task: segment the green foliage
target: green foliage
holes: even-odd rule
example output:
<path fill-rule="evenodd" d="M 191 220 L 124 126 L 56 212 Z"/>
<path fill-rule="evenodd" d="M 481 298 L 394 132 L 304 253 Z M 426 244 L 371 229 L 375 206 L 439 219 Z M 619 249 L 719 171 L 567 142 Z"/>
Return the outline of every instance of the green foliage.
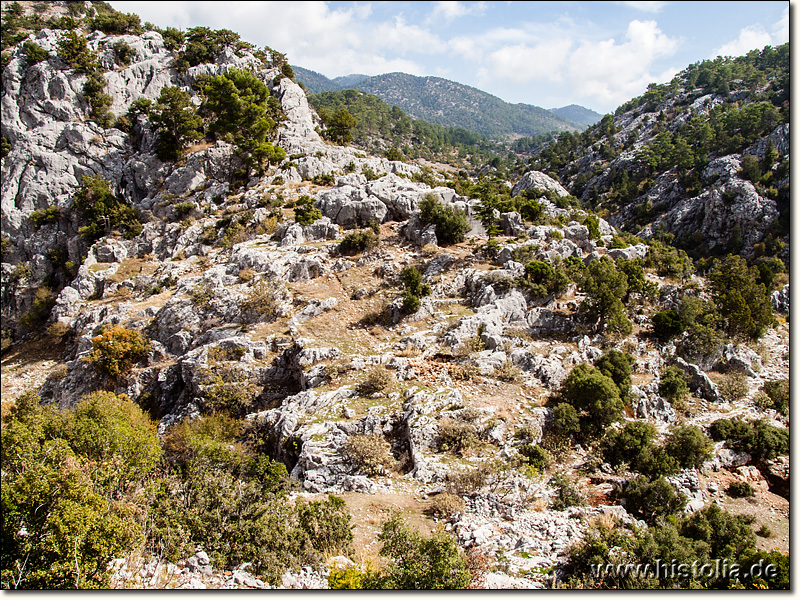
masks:
<path fill-rule="evenodd" d="M 677 493 L 673 485 L 661 477 L 651 481 L 639 474 L 625 485 L 622 492 L 626 500 L 626 510 L 631 514 L 651 524 L 655 523 L 658 518 L 678 513 L 685 507 L 686 499 L 684 495 Z"/>
<path fill-rule="evenodd" d="M 299 198 L 294 207 L 294 217 L 296 222 L 301 225 L 310 225 L 322 217 L 320 210 L 314 207 L 314 199 L 306 195 L 304 195 Z"/>
<path fill-rule="evenodd" d="M 339 250 L 342 254 L 351 255 L 363 252 L 378 245 L 380 237 L 370 230 L 366 230 L 350 233 L 344 236 L 339 244 Z"/>
<path fill-rule="evenodd" d="M 747 378 L 742 372 L 731 372 L 724 376 L 718 385 L 718 390 L 721 396 L 726 400 L 730 402 L 736 401 L 745 397 L 749 391 L 749 387 L 747 382 Z"/>
<path fill-rule="evenodd" d="M 10 142 L 7 138 L 3 136 L 0 140 L 0 157 L 4 158 L 12 151 L 12 146 Z"/>
<path fill-rule="evenodd" d="M 597 330 L 601 332 L 604 328 L 621 335 L 628 335 L 632 330 L 632 325 L 627 316 L 621 299 L 628 293 L 628 283 L 626 275 L 617 269 L 615 264 L 610 258 L 603 256 L 602 258 L 592 261 L 581 275 L 578 281 L 579 288 L 587 296 L 581 305 L 581 310 L 597 323 Z"/>
<path fill-rule="evenodd" d="M 152 107 L 142 107 L 147 109 L 158 136 L 157 154 L 160 159 L 166 161 L 174 161 L 182 156 L 182 151 L 189 142 L 202 138 L 202 120 L 191 101 L 190 94 L 177 87 L 163 87 L 158 100 Z"/>
<path fill-rule="evenodd" d="M 435 224 L 437 240 L 441 245 L 449 245 L 463 242 L 466 238 L 466 233 L 471 230 L 465 213 L 457 208 L 444 205 L 436 194 L 430 192 L 419 202 L 420 220 L 423 225 Z"/>
<path fill-rule="evenodd" d="M 788 415 L 790 402 L 790 393 L 789 379 L 777 380 L 765 381 L 763 385 L 763 390 L 770 400 L 769 407 L 774 409 L 778 412 L 782 414 Z"/>
<path fill-rule="evenodd" d="M 477 446 L 479 442 L 479 436 L 478 431 L 474 424 L 467 422 L 461 422 L 450 419 L 444 419 L 439 426 L 439 449 L 446 452 L 452 452 L 463 456 Z"/>
<path fill-rule="evenodd" d="M 57 45 L 58 51 L 58 56 L 64 60 L 75 72 L 89 74 L 98 68 L 97 63 L 97 57 L 95 53 L 89 50 L 86 38 L 73 31 L 67 31 L 59 40 Z"/>
<path fill-rule="evenodd" d="M 208 80 L 203 87 L 205 99 L 202 109 L 209 119 L 209 133 L 217 139 L 225 140 L 236 144 L 237 150 L 248 166 L 262 172 L 266 163 L 275 161 L 280 153 L 271 143 L 276 133 L 277 126 L 285 117 L 278 100 L 272 97 L 266 85 L 258 79 L 254 73 L 244 70 L 233 69 Z"/>
<path fill-rule="evenodd" d="M 367 573 L 362 580 L 362 586 L 366 589 L 465 589 L 470 579 L 470 575 L 463 552 L 458 546 L 451 535 L 441 530 L 436 531 L 428 538 L 410 528 L 402 519 L 399 513 L 395 513 L 383 525 L 379 540 L 383 543 L 381 555 L 390 559 L 390 563 L 379 573 Z"/>
<path fill-rule="evenodd" d="M 665 451 L 672 457 L 676 459 L 681 468 L 699 468 L 707 460 L 711 458 L 712 443 L 699 427 L 693 425 L 673 427 L 665 443 Z"/>
<path fill-rule="evenodd" d="M 594 366 L 603 374 L 611 378 L 614 382 L 619 390 L 620 397 L 624 400 L 627 399 L 631 383 L 631 368 L 636 360 L 629 354 L 615 349 L 611 349 L 607 351 L 596 361 Z"/>
<path fill-rule="evenodd" d="M 599 432 L 612 423 L 622 419 L 623 401 L 620 396 L 619 389 L 613 380 L 596 368 L 583 363 L 573 368 L 569 375 L 563 382 L 559 390 L 559 401 L 570 404 L 577 410 L 580 417 L 580 429 L 582 433 L 594 433 Z"/>
<path fill-rule="evenodd" d="M 103 328 L 98 335 L 92 338 L 92 351 L 86 359 L 89 363 L 102 374 L 112 377 L 118 377 L 126 375 L 135 364 L 147 356 L 150 350 L 150 344 L 146 337 L 138 331 L 130 330 L 118 325 L 112 325 Z"/>
<path fill-rule="evenodd" d="M 570 282 L 569 276 L 560 264 L 555 268 L 548 263 L 543 261 L 534 260 L 525 265 L 525 276 L 529 284 L 528 289 L 536 296 L 545 296 L 550 295 L 559 296 L 565 292 Z"/>
<path fill-rule="evenodd" d="M 205 63 L 214 63 L 219 55 L 227 46 L 239 50 L 250 48 L 249 44 L 240 40 L 240 36 L 236 33 L 227 29 L 213 30 L 207 27 L 200 26 L 188 29 L 185 36 L 179 36 L 173 32 L 169 32 L 170 44 L 176 48 L 180 46 L 180 42 L 185 39 L 186 45 L 178 54 L 173 63 L 174 68 L 182 73 L 192 67 Z"/>
<path fill-rule="evenodd" d="M 403 301 L 401 306 L 401 310 L 405 315 L 414 314 L 419 310 L 421 306 L 421 302 L 419 297 L 410 292 L 411 291 L 406 290 L 403 294 Z"/>
<path fill-rule="evenodd" d="M 572 404 L 562 402 L 557 404 L 553 408 L 553 430 L 556 435 L 566 437 L 580 432 L 580 419 L 577 412 Z"/>
<path fill-rule="evenodd" d="M 347 145 L 353 138 L 351 130 L 357 126 L 357 121 L 349 111 L 345 108 L 341 108 L 333 114 L 329 116 L 324 111 L 320 116 L 325 126 L 324 136 L 338 145 Z"/>
<path fill-rule="evenodd" d="M 715 261 L 712 270 L 708 275 L 711 286 L 714 303 L 725 321 L 725 330 L 730 335 L 753 339 L 758 339 L 773 322 L 773 317 L 770 296 L 764 284 L 758 283 L 759 273 L 757 268 L 748 266 L 745 260 L 739 256 L 729 255 L 724 262 Z"/>
<path fill-rule="evenodd" d="M 654 314 L 652 317 L 653 333 L 660 341 L 665 342 L 680 334 L 684 331 L 684 325 L 677 311 L 673 309 L 668 309 Z"/>
<path fill-rule="evenodd" d="M 552 460 L 549 453 L 545 449 L 540 446 L 531 444 L 526 444 L 519 447 L 520 454 L 524 459 L 527 464 L 533 467 L 540 472 L 544 471 L 545 468 L 551 464 Z"/>
<path fill-rule="evenodd" d="M 130 239 L 141 233 L 142 227 L 137 212 L 134 208 L 115 196 L 111 190 L 109 182 L 98 176 L 84 176 L 75 196 L 75 206 L 80 210 L 82 218 L 88 221 L 87 225 L 81 228 L 78 232 L 89 242 L 95 241 L 114 228 L 122 228 L 126 238 Z"/>
<path fill-rule="evenodd" d="M 762 175 L 759 163 L 758 158 L 752 155 L 743 155 L 741 163 L 741 169 L 740 173 L 743 178 L 755 183 L 758 183 Z"/>
<path fill-rule="evenodd" d="M 395 381 L 395 379 L 391 372 L 385 367 L 381 365 L 374 365 L 367 369 L 365 378 L 359 386 L 359 392 L 364 395 L 376 393 L 385 393 Z"/>
<path fill-rule="evenodd" d="M 563 472 L 558 472 L 551 478 L 550 483 L 555 489 L 556 493 L 551 502 L 551 508 L 554 510 L 564 510 L 569 507 L 574 506 L 580 506 L 585 504 L 585 500 L 573 484 Z"/>
<path fill-rule="evenodd" d="M 177 28 L 171 27 L 157 30 L 161 33 L 164 43 L 167 50 L 174 51 L 178 49 L 183 45 L 185 38 L 185 34 Z"/>
<path fill-rule="evenodd" d="M 416 296 L 420 297 L 429 295 L 431 291 L 430 285 L 423 282 L 421 274 L 417 268 L 413 266 L 406 266 L 401 271 L 400 278 L 406 290 Z"/>
<path fill-rule="evenodd" d="M 34 211 L 29 216 L 29 218 L 33 223 L 36 229 L 39 229 L 43 225 L 57 222 L 61 215 L 61 209 L 57 206 L 50 206 L 46 208 Z"/>
<path fill-rule="evenodd" d="M 245 319 L 249 322 L 257 322 L 261 320 L 268 320 L 273 319 L 278 316 L 279 304 L 278 291 L 272 284 L 261 280 L 249 288 L 243 300 L 240 304 L 240 308 Z"/>
<path fill-rule="evenodd" d="M 126 554 L 144 538 L 136 508 L 127 499 L 111 496 L 122 484 L 140 482 L 154 467 L 160 452 L 154 424 L 126 397 L 99 392 L 83 399 L 74 410 L 61 415 L 51 407 L 40 407 L 38 395 L 28 393 L 19 398 L 5 419 L 2 431 L 2 557 L 0 561 L 0 576 L 3 588 L 36 589 L 101 588 L 109 585 L 107 566 L 110 559 Z"/>
<path fill-rule="evenodd" d="M 676 366 L 669 366 L 660 373 L 659 390 L 659 394 L 674 404 L 679 404 L 689 393 L 688 385 L 683 370 Z"/>
<path fill-rule="evenodd" d="M 129 13 L 127 14 L 115 11 L 108 13 L 99 13 L 90 21 L 90 25 L 93 29 L 102 31 L 107 34 L 114 35 L 139 35 L 144 32 L 139 15 Z"/>
<path fill-rule="evenodd" d="M 315 184 L 322 186 L 332 186 L 334 183 L 334 178 L 333 174 L 329 173 L 324 173 L 314 176 L 311 181 Z"/>
<path fill-rule="evenodd" d="M 379 434 L 357 434 L 348 436 L 347 440 L 342 448 L 342 453 L 368 476 L 384 475 L 394 463 L 390 450 L 390 446 L 383 436 Z"/>
<path fill-rule="evenodd" d="M 726 440 L 726 446 L 738 451 L 748 452 L 757 461 L 773 459 L 779 455 L 786 454 L 789 449 L 789 430 L 775 427 L 771 425 L 765 420 L 754 421 L 751 425 L 739 419 L 720 419 L 710 424 L 709 433 L 715 441 Z"/>
<path fill-rule="evenodd" d="M 49 53 L 35 43 L 27 41 L 23 45 L 23 50 L 25 53 L 28 65 L 31 66 L 48 59 Z"/>
<path fill-rule="evenodd" d="M 726 492 L 730 497 L 735 498 L 751 497 L 755 495 L 755 490 L 749 483 L 737 480 L 730 483 L 730 484 L 726 490 Z"/>
<path fill-rule="evenodd" d="M 353 535 L 352 530 L 354 526 L 350 524 L 350 518 L 343 499 L 329 494 L 325 501 L 317 501 L 305 502 L 300 499 L 297 504 L 297 509 L 299 526 L 308 536 L 316 550 L 330 555 L 339 554 L 350 554 L 352 550 Z"/>

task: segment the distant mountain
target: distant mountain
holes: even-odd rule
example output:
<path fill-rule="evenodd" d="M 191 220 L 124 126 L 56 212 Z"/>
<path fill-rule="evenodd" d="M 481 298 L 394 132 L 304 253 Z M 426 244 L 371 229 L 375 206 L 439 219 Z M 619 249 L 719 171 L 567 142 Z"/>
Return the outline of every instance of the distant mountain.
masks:
<path fill-rule="evenodd" d="M 594 125 L 600 121 L 603 115 L 592 110 L 578 105 L 572 104 L 564 107 L 549 109 L 552 112 L 571 121 L 588 126 Z"/>
<path fill-rule="evenodd" d="M 413 118 L 449 127 L 464 128 L 495 140 L 510 139 L 556 131 L 580 131 L 586 128 L 587 123 L 567 118 L 552 111 L 526 104 L 510 104 L 492 95 L 475 88 L 437 77 L 420 77 L 402 73 L 393 73 L 369 77 L 361 75 L 348 75 L 331 80 L 318 73 L 299 67 L 293 67 L 297 79 L 303 83 L 310 93 L 341 90 L 351 87 L 377 96 L 390 105 L 396 105 Z"/>

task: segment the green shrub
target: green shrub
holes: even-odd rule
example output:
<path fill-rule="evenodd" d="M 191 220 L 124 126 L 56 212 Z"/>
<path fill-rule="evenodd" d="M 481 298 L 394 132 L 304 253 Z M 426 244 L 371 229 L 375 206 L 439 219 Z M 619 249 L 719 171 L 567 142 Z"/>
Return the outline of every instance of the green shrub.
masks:
<path fill-rule="evenodd" d="M 75 72 L 88 74 L 98 68 L 96 54 L 89 49 L 86 38 L 73 31 L 67 31 L 59 40 L 57 44 L 58 52 L 58 56 L 64 60 Z"/>
<path fill-rule="evenodd" d="M 681 468 L 699 468 L 702 463 L 710 458 L 712 445 L 710 441 L 699 427 L 693 425 L 673 427 L 666 441 L 665 448 L 668 454 L 676 459 Z"/>
<path fill-rule="evenodd" d="M 674 404 L 680 404 L 689 392 L 687 381 L 683 370 L 676 366 L 669 366 L 661 372 L 659 384 L 659 394 Z"/>
<path fill-rule="evenodd" d="M 159 99 L 151 106 L 143 104 L 142 109 L 149 115 L 158 136 L 158 142 L 156 151 L 159 158 L 165 161 L 174 161 L 181 157 L 183 149 L 191 142 L 202 138 L 203 120 L 197 113 L 189 93 L 173 86 L 162 87 Z"/>
<path fill-rule="evenodd" d="M 350 554 L 352 550 L 353 533 L 345 503 L 342 498 L 329 494 L 325 501 L 315 501 L 307 502 L 300 498 L 297 503 L 298 522 L 301 529 L 306 532 L 315 549 L 328 555 L 345 554 Z"/>
<path fill-rule="evenodd" d="M 36 229 L 38 229 L 45 224 L 56 223 L 61 216 L 61 209 L 57 206 L 49 206 L 47 208 L 33 211 L 29 216 L 29 218 L 33 223 Z"/>
<path fill-rule="evenodd" d="M 679 314 L 673 308 L 654 314 L 652 318 L 653 333 L 660 341 L 665 342 L 676 336 L 681 334 L 684 330 L 684 326 Z"/>
<path fill-rule="evenodd" d="M 113 47 L 117 63 L 124 67 L 126 67 L 131 64 L 132 60 L 135 55 L 134 49 L 129 45 L 123 41 L 118 41 Z"/>
<path fill-rule="evenodd" d="M 598 332 L 607 329 L 612 332 L 622 335 L 628 335 L 632 330 L 632 325 L 627 316 L 622 300 L 628 292 L 628 283 L 626 275 L 617 269 L 614 262 L 609 258 L 605 256 L 600 259 L 592 261 L 579 277 L 578 284 L 581 292 L 587 295 L 581 306 L 581 310 L 597 323 L 596 328 Z"/>
<path fill-rule="evenodd" d="M 637 465 L 641 455 L 651 452 L 653 443 L 657 436 L 657 431 L 654 426 L 648 423 L 639 421 L 632 421 L 625 424 L 622 430 L 609 429 L 603 440 L 603 458 L 613 466 L 623 463 L 629 464 L 633 470 L 638 470 Z"/>
<path fill-rule="evenodd" d="M 577 412 L 572 404 L 562 402 L 557 404 L 553 408 L 553 431 L 556 435 L 566 437 L 580 432 L 580 420 Z"/>
<path fill-rule="evenodd" d="M 439 430 L 439 441 L 438 446 L 441 451 L 457 453 L 463 456 L 477 446 L 480 442 L 478 430 L 472 423 L 457 422 L 450 419 L 445 419 L 440 423 Z"/>
<path fill-rule="evenodd" d="M 422 281 L 422 275 L 416 267 L 412 266 L 405 266 L 400 273 L 400 278 L 406 290 L 415 296 L 419 297 L 428 296 L 431 292 L 431 287 Z"/>
<path fill-rule="evenodd" d="M 598 432 L 612 423 L 621 420 L 624 404 L 619 393 L 619 389 L 613 379 L 605 375 L 597 368 L 582 363 L 573 368 L 569 375 L 563 382 L 559 390 L 559 401 L 569 403 L 578 411 L 580 418 L 580 429 L 582 433 Z"/>
<path fill-rule="evenodd" d="M 23 50 L 25 53 L 27 62 L 30 67 L 49 58 L 48 52 L 33 42 L 28 41 L 23 44 Z"/>
<path fill-rule="evenodd" d="M 552 463 L 552 460 L 549 453 L 545 449 L 540 446 L 532 444 L 526 444 L 519 447 L 520 454 L 528 465 L 532 466 L 538 471 L 542 471 Z"/>
<path fill-rule="evenodd" d="M 270 284 L 262 280 L 250 287 L 240 305 L 243 316 L 247 322 L 255 322 L 267 319 L 267 320 L 276 318 L 279 310 L 279 300 L 277 290 Z"/>
<path fill-rule="evenodd" d="M 763 283 L 759 283 L 760 273 L 756 267 L 749 267 L 744 259 L 737 255 L 729 255 L 724 262 L 714 261 L 713 269 L 707 276 L 711 284 L 714 302 L 725 323 L 725 329 L 729 335 L 753 339 L 758 339 L 768 327 L 772 325 L 773 317 L 769 293 Z"/>
<path fill-rule="evenodd" d="M 350 233 L 344 236 L 339 245 L 339 250 L 341 254 L 352 255 L 360 253 L 370 248 L 377 246 L 379 242 L 379 236 L 370 230 L 366 230 Z"/>
<path fill-rule="evenodd" d="M 429 537 L 425 537 L 404 523 L 399 513 L 395 513 L 383 526 L 379 539 L 383 544 L 380 554 L 391 561 L 382 571 L 375 573 L 367 573 L 361 582 L 365 589 L 465 589 L 470 580 L 470 575 L 463 552 L 451 535 L 441 530 L 437 530 Z"/>
<path fill-rule="evenodd" d="M 321 186 L 332 186 L 334 183 L 334 178 L 333 174 L 329 173 L 324 173 L 313 177 L 311 181 L 315 184 Z"/>
<path fill-rule="evenodd" d="M 314 207 L 314 200 L 309 196 L 303 194 L 298 200 L 294 208 L 294 217 L 296 222 L 301 225 L 309 225 L 322 217 L 320 210 Z"/>
<path fill-rule="evenodd" d="M 4 158 L 9 155 L 12 149 L 12 146 L 9 140 L 4 136 L 0 138 L 0 157 Z"/>
<path fill-rule="evenodd" d="M 594 366 L 603 374 L 611 378 L 619 389 L 620 397 L 626 399 L 629 393 L 631 382 L 631 368 L 635 360 L 630 354 L 613 349 L 607 351 L 596 361 Z"/>
<path fill-rule="evenodd" d="M 391 454 L 389 445 L 382 435 L 376 434 L 368 434 L 362 435 L 358 434 L 349 436 L 342 449 L 344 455 L 368 476 L 385 475 L 395 462 Z"/>
<path fill-rule="evenodd" d="M 730 483 L 725 492 L 732 498 L 738 498 L 751 497 L 755 495 L 755 490 L 749 483 L 737 480 Z"/>
<path fill-rule="evenodd" d="M 435 223 L 437 240 L 442 245 L 448 245 L 463 242 L 471 228 L 464 212 L 453 207 L 443 205 L 438 196 L 433 193 L 429 193 L 419 202 L 421 224 L 426 225 Z"/>
<path fill-rule="evenodd" d="M 686 503 L 686 497 L 676 492 L 674 486 L 661 476 L 652 481 L 641 475 L 638 475 L 624 486 L 622 493 L 626 500 L 626 510 L 631 514 L 647 522 L 652 525 L 658 518 L 679 513 L 684 507 Z"/>
<path fill-rule="evenodd" d="M 405 291 L 403 294 L 403 301 L 401 306 L 401 310 L 403 314 L 407 315 L 416 313 L 421 307 L 421 302 L 418 296 L 415 295 L 409 291 Z"/>
<path fill-rule="evenodd" d="M 102 31 L 107 34 L 114 35 L 140 35 L 144 30 L 141 24 L 140 17 L 136 14 L 116 12 L 100 13 L 90 20 L 90 25 L 93 29 Z"/>
<path fill-rule="evenodd" d="M 111 190 L 110 183 L 99 176 L 84 176 L 75 196 L 75 205 L 79 210 L 83 219 L 89 221 L 87 225 L 79 229 L 79 233 L 90 242 L 95 241 L 115 228 L 120 228 L 128 240 L 142 232 L 142 225 L 137 210 L 115 196 Z"/>
<path fill-rule="evenodd" d="M 788 415 L 790 403 L 790 398 L 789 394 L 790 390 L 788 378 L 783 380 L 764 381 L 763 390 L 769 399 L 770 403 L 769 407 L 774 409 L 781 414 Z"/>
<path fill-rule="evenodd" d="M 92 351 L 87 358 L 88 362 L 102 374 L 112 377 L 117 377 L 126 375 L 134 365 L 146 357 L 150 350 L 150 344 L 146 337 L 138 331 L 130 330 L 118 325 L 112 325 L 103 328 L 98 335 L 92 338 Z"/>
<path fill-rule="evenodd" d="M 555 489 L 556 493 L 551 502 L 551 509 L 561 511 L 572 506 L 580 506 L 586 503 L 583 497 L 574 485 L 563 472 L 558 472 L 551 478 L 550 483 Z"/>

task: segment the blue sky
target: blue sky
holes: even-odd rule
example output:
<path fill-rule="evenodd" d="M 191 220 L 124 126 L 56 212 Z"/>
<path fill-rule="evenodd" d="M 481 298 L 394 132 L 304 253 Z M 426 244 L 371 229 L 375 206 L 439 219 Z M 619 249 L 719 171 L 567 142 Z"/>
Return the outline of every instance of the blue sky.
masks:
<path fill-rule="evenodd" d="M 332 77 L 354 73 L 374 75 L 396 71 L 442 77 L 482 89 L 509 102 L 552 108 L 576 103 L 605 114 L 645 90 L 649 82 L 665 82 L 689 64 L 720 55 L 741 55 L 752 49 L 789 41 L 789 1 L 693 2 L 313 2 L 169 2 L 110 1 L 116 9 L 137 14 L 156 25 L 186 28 L 200 25 L 236 30 L 244 39 L 259 46 L 269 46 L 287 54 L 290 62 Z"/>

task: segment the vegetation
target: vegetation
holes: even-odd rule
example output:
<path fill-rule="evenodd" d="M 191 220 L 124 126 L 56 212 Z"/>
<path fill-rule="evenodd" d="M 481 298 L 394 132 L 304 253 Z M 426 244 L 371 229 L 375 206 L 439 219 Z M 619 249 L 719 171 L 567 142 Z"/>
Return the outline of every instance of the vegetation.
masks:
<path fill-rule="evenodd" d="M 157 154 L 161 160 L 177 160 L 188 143 L 203 138 L 202 129 L 203 122 L 190 100 L 190 95 L 186 92 L 177 87 L 164 87 L 161 91 L 158 101 L 149 111 L 149 116 L 155 127 L 158 134 Z"/>
<path fill-rule="evenodd" d="M 582 363 L 573 368 L 569 375 L 561 385 L 558 397 L 560 402 L 571 405 L 577 412 L 579 419 L 579 431 L 583 434 L 599 433 L 609 425 L 621 419 L 622 415 L 623 404 L 618 387 L 613 380 L 595 367 Z"/>
<path fill-rule="evenodd" d="M 437 240 L 441 245 L 450 245 L 463 242 L 470 227 L 465 213 L 457 208 L 444 205 L 435 194 L 431 193 L 425 196 L 419 204 L 420 212 L 420 220 L 423 225 L 435 224 Z"/>
<path fill-rule="evenodd" d="M 89 222 L 78 231 L 88 242 L 93 242 L 116 228 L 120 228 L 125 236 L 129 239 L 139 234 L 143 228 L 137 210 L 117 197 L 111 190 L 110 183 L 98 175 L 96 176 L 83 176 L 82 181 L 75 195 L 75 205 L 79 210 L 82 218 Z"/>
<path fill-rule="evenodd" d="M 367 434 L 363 435 L 350 435 L 342 449 L 344 455 L 368 476 L 383 475 L 394 463 L 388 443 L 382 435 L 374 434 Z"/>
<path fill-rule="evenodd" d="M 118 377 L 126 374 L 134 365 L 145 357 L 150 352 L 150 345 L 146 337 L 136 330 L 130 330 L 118 325 L 113 325 L 105 328 L 96 336 L 92 338 L 92 351 L 87 358 L 88 362 L 102 374 L 112 377 Z"/>
<path fill-rule="evenodd" d="M 379 236 L 375 234 L 372 230 L 365 230 L 346 234 L 339 244 L 339 250 L 342 254 L 351 255 L 357 254 L 374 247 L 378 245 L 379 241 Z"/>

